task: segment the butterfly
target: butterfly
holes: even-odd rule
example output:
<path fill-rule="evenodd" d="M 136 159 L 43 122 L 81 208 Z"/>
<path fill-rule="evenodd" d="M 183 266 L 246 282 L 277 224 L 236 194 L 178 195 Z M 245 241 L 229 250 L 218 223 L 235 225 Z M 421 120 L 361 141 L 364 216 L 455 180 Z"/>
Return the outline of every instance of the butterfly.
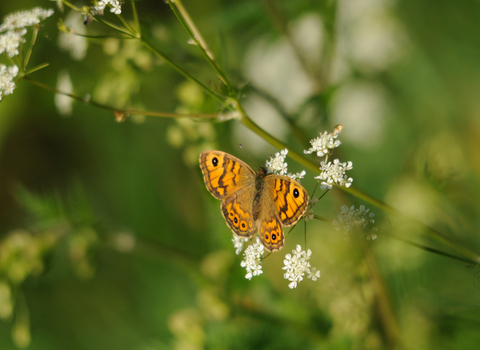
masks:
<path fill-rule="evenodd" d="M 210 193 L 216 198 L 221 200 L 221 211 L 228 225 L 235 235 L 242 237 L 249 237 L 255 234 L 258 229 L 260 240 L 267 251 L 277 251 L 283 248 L 285 239 L 282 226 L 291 226 L 295 224 L 301 219 L 307 208 L 309 197 L 307 191 L 296 181 L 286 176 L 274 174 L 268 174 L 266 167 L 260 166 L 257 173 L 251 167 L 241 160 L 229 154 L 219 151 L 207 151 L 200 154 L 199 160 L 205 184 Z"/>

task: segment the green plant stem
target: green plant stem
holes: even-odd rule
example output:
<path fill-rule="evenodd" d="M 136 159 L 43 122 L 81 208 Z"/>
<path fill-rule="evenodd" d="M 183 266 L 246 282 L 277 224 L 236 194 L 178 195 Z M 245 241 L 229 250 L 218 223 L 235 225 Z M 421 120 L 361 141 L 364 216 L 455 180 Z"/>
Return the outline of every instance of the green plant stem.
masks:
<path fill-rule="evenodd" d="M 127 30 L 131 32 L 130 33 L 136 37 L 139 37 L 139 33 L 122 17 L 124 16 L 118 15 L 110 14 L 120 21 Z"/>
<path fill-rule="evenodd" d="M 374 306 L 378 311 L 374 313 L 380 322 L 378 322 L 384 335 L 387 344 L 387 348 L 392 349 L 397 349 L 400 336 L 398 322 L 396 318 L 393 306 L 388 289 L 378 268 L 378 265 L 374 256 L 364 240 L 360 238 L 362 249 L 364 253 L 366 263 L 368 268 L 372 289 L 375 296 L 375 302 Z"/>
<path fill-rule="evenodd" d="M 84 37 L 90 39 L 107 39 L 111 38 L 123 40 L 132 40 L 139 39 L 134 36 L 129 35 L 127 36 L 122 36 L 120 35 L 125 35 L 124 33 L 117 35 L 91 35 L 78 33 L 74 32 L 76 33 L 71 33 L 77 36 Z"/>
<path fill-rule="evenodd" d="M 469 264 L 478 265 L 478 262 L 451 254 L 432 248 L 412 241 L 401 238 L 395 235 L 384 233 L 382 233 L 382 236 L 385 236 L 399 241 L 404 243 L 429 252 L 450 258 L 456 260 L 464 262 Z"/>
<path fill-rule="evenodd" d="M 94 17 L 97 21 L 105 25 L 106 26 L 116 30 L 128 36 L 130 36 L 136 38 L 137 38 L 137 34 L 127 30 L 109 21 L 106 21 L 100 18 L 96 17 Z"/>
<path fill-rule="evenodd" d="M 126 30 L 110 22 L 106 21 L 102 19 L 97 16 L 93 18 L 103 24 L 116 30 L 125 35 L 138 40 L 148 49 L 163 60 L 178 72 L 186 78 L 192 81 L 204 89 L 208 93 L 221 103 L 225 103 L 225 98 L 217 94 L 212 90 L 192 75 L 183 69 L 174 62 L 167 56 L 163 53 L 156 49 L 148 42 L 147 42 L 143 36 L 141 36 L 140 31 L 134 32 L 134 29 L 120 17 L 120 19 L 124 25 L 128 29 Z M 81 10 L 66 1 L 64 1 L 65 4 L 75 10 L 81 12 Z M 137 24 L 137 28 L 140 28 L 138 22 L 138 16 L 135 8 L 134 15 L 134 19 Z M 160 116 L 158 115 L 153 115 L 155 112 L 151 112 L 150 116 Z M 165 113 L 161 113 L 163 117 Z"/>
<path fill-rule="evenodd" d="M 228 79 L 219 66 L 215 59 L 213 54 L 206 43 L 201 34 L 196 27 L 190 16 L 180 0 L 175 0 L 173 3 L 172 0 L 167 0 L 172 10 L 177 18 L 184 28 L 185 30 L 194 41 L 200 49 L 202 53 L 206 59 L 216 72 L 219 78 L 229 89 L 231 91 L 233 90 L 231 85 Z"/>
<path fill-rule="evenodd" d="M 120 21 L 122 21 L 126 28 L 128 28 L 132 31 L 127 31 L 123 28 L 108 21 L 103 20 L 103 19 L 98 16 L 93 16 L 93 20 L 97 21 L 128 36 L 135 37 L 136 37 L 134 33 L 133 34 L 133 30 L 120 16 Z M 61 0 L 63 4 L 77 12 L 81 13 L 85 13 L 83 9 L 76 6 L 65 0 Z"/>
<path fill-rule="evenodd" d="M 342 190 L 362 200 L 375 206 L 405 222 L 414 222 L 424 232 L 433 238 L 474 262 L 478 265 L 480 262 L 480 256 L 476 253 L 449 238 L 432 228 L 415 219 L 404 214 L 385 203 L 373 197 L 358 189 L 352 187 L 346 188 L 343 186 L 337 186 Z"/>
<path fill-rule="evenodd" d="M 273 20 L 278 26 L 282 34 L 287 40 L 293 51 L 293 52 L 305 73 L 310 77 L 314 85 L 315 85 L 314 90 L 317 91 L 321 91 L 322 83 L 321 85 L 321 80 L 316 72 L 312 68 L 308 63 L 289 31 L 287 25 L 287 21 L 278 6 L 276 1 L 268 0 L 261 1 L 264 3 L 267 10 Z"/>
<path fill-rule="evenodd" d="M 190 118 L 207 119 L 218 118 L 218 114 L 185 114 L 162 112 L 131 109 L 122 109 L 116 108 L 93 101 L 88 98 L 83 98 L 79 96 L 73 94 L 62 92 L 52 87 L 48 86 L 33 79 L 27 76 L 22 77 L 31 83 L 49 91 L 62 95 L 67 96 L 71 98 L 89 105 L 99 108 L 119 113 L 123 113 L 126 115 L 142 115 L 155 117 L 176 118 Z"/>
<path fill-rule="evenodd" d="M 135 26 L 137 34 L 138 32 L 138 36 L 140 39 L 141 35 L 141 28 L 140 24 L 136 7 L 136 1 L 133 1 L 131 2 L 132 6 L 132 10 Z"/>
<path fill-rule="evenodd" d="M 19 58 L 22 54 L 20 51 L 20 55 L 16 56 L 13 57 L 13 58 L 7 55 L 7 59 L 9 60 L 12 65 L 17 65 L 15 66 L 19 67 L 19 71 L 22 72 L 22 67 L 23 61 L 20 59 Z"/>
<path fill-rule="evenodd" d="M 140 42 L 159 57 L 166 61 L 173 68 L 187 79 L 192 81 L 204 89 L 208 93 L 218 101 L 222 103 L 225 103 L 225 98 L 217 94 L 189 73 L 184 70 L 164 54 L 157 50 L 152 46 L 143 38 L 139 38 Z"/>
<path fill-rule="evenodd" d="M 76 11 L 76 12 L 80 12 L 80 13 L 82 12 L 82 8 L 80 8 L 65 0 L 62 0 L 62 3 L 68 7 Z"/>
<path fill-rule="evenodd" d="M 285 109 L 280 102 L 274 97 L 267 92 L 249 83 L 251 89 L 261 97 L 273 107 L 279 114 L 288 124 L 290 128 L 292 133 L 298 141 L 302 144 L 308 144 L 309 139 L 303 129 L 298 126 L 296 122 L 292 117 L 292 116 L 287 113 Z"/>
<path fill-rule="evenodd" d="M 294 160 L 298 163 L 312 170 L 312 165 L 315 172 L 318 172 L 318 167 L 312 164 L 306 159 L 302 156 L 287 146 L 282 142 L 267 132 L 259 126 L 253 121 L 250 118 L 245 112 L 239 103 L 237 103 L 238 107 L 237 107 L 242 116 L 240 120 L 246 127 L 261 137 L 266 141 L 279 150 L 283 149 L 287 149 L 289 151 L 288 156 Z"/>
<path fill-rule="evenodd" d="M 38 65 L 25 72 L 25 76 L 39 70 L 44 68 L 50 65 L 48 64 L 50 63 L 44 63 L 39 65 Z"/>
<path fill-rule="evenodd" d="M 31 42 L 24 59 L 23 68 L 24 69 L 26 70 L 26 68 L 29 62 L 33 48 L 35 44 L 38 34 L 39 28 L 38 26 L 34 26 L 33 29 Z"/>
<path fill-rule="evenodd" d="M 315 219 L 326 222 L 331 223 L 332 223 L 332 220 L 330 220 L 315 214 L 314 217 Z"/>

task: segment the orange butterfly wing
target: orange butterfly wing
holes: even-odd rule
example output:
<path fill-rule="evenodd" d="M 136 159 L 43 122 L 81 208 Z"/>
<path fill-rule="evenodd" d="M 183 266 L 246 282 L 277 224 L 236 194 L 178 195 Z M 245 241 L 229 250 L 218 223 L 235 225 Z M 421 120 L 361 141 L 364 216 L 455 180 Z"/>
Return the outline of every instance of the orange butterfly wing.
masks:
<path fill-rule="evenodd" d="M 235 157 L 223 152 L 217 151 L 207 151 L 200 154 L 200 165 L 203 175 L 205 184 L 207 188 L 214 197 L 218 199 L 223 199 L 245 187 L 254 185 L 255 181 L 255 173 L 247 164 Z"/>
<path fill-rule="evenodd" d="M 231 230 L 236 234 L 243 237 L 248 237 L 254 234 L 256 230 L 256 226 L 253 217 L 253 200 L 255 193 L 255 173 L 247 164 L 235 157 L 223 152 L 217 151 L 205 151 L 200 156 L 200 163 L 206 187 L 215 198 L 222 199 L 221 208 L 222 214 Z"/>
<path fill-rule="evenodd" d="M 267 199 L 262 201 L 262 214 L 258 221 L 259 237 L 266 250 L 274 252 L 279 250 L 284 247 L 284 238 L 283 228 L 279 219 L 278 218 L 275 207 L 273 203 Z"/>
<path fill-rule="evenodd" d="M 309 199 L 308 193 L 302 185 L 296 181 L 286 176 L 276 175 L 270 175 L 266 177 L 266 190 L 274 205 L 276 214 L 283 226 L 292 226 L 298 222 L 303 216 L 307 208 Z"/>

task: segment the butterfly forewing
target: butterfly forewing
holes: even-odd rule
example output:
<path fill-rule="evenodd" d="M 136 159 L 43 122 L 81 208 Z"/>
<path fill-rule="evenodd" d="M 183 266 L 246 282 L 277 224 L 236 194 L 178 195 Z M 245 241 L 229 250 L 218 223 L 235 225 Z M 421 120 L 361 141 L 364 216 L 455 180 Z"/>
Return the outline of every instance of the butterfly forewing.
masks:
<path fill-rule="evenodd" d="M 247 164 L 235 157 L 223 152 L 217 151 L 207 151 L 200 154 L 200 164 L 204 179 L 207 188 L 214 197 L 218 199 L 223 199 L 235 192 L 249 185 L 254 185 L 255 177 L 255 173 Z"/>
<path fill-rule="evenodd" d="M 291 226 L 298 222 L 305 212 L 307 208 L 309 197 L 307 191 L 296 181 L 286 176 L 276 175 L 271 175 L 266 177 L 267 191 L 275 207 L 275 211 L 283 226 Z"/>

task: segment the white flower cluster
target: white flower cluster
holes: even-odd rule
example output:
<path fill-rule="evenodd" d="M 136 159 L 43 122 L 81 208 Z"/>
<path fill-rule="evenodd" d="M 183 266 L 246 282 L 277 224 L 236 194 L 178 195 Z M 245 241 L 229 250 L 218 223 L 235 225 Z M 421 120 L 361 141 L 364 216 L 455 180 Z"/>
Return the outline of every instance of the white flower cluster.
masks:
<path fill-rule="evenodd" d="M 52 15 L 55 12 L 51 9 L 46 10 L 39 7 L 36 7 L 30 10 L 15 12 L 5 16 L 2 24 L 0 24 L 0 54 L 5 53 L 10 57 L 13 57 L 19 55 L 19 45 L 25 42 L 24 36 L 27 32 L 25 27 L 34 25 L 39 23 L 44 19 Z M 2 64 L 0 67 L 0 101 L 6 95 L 12 94 L 15 88 L 15 84 L 13 80 L 17 75 L 20 69 L 15 65 L 8 67 Z"/>
<path fill-rule="evenodd" d="M 236 250 L 236 255 L 239 255 L 243 248 L 244 243 L 248 241 L 249 239 L 238 236 L 234 234 L 232 240 L 234 247 Z"/>
<path fill-rule="evenodd" d="M 103 11 L 108 3 L 112 7 L 109 12 L 111 12 L 118 15 L 121 14 L 121 4 L 119 0 L 100 0 L 97 5 L 96 8 L 96 10 L 101 11 Z"/>
<path fill-rule="evenodd" d="M 276 155 L 270 157 L 270 160 L 266 161 L 266 166 L 268 173 L 274 173 L 280 175 L 285 175 L 295 180 L 300 180 L 306 175 L 306 171 L 298 172 L 294 174 L 288 172 L 288 164 L 284 161 L 288 153 L 288 148 L 281 151 L 274 154 Z"/>
<path fill-rule="evenodd" d="M 246 269 L 247 273 L 245 278 L 251 280 L 252 276 L 257 276 L 263 273 L 261 263 L 261 259 L 265 251 L 263 245 L 257 236 L 255 243 L 247 247 L 244 253 L 245 257 L 242 261 L 240 265 Z"/>
<path fill-rule="evenodd" d="M 312 147 L 308 150 L 303 151 L 306 154 L 311 154 L 315 151 L 318 157 L 322 157 L 330 153 L 332 149 L 338 147 L 342 141 L 336 140 L 342 128 L 338 125 L 333 132 L 329 133 L 326 131 L 317 138 L 310 141 Z"/>
<path fill-rule="evenodd" d="M 19 28 L 23 28 L 34 25 L 39 23 L 43 20 L 49 17 L 54 13 L 53 9 L 43 9 L 39 7 L 28 10 L 15 12 L 10 14 L 5 17 L 3 22 L 0 26 L 0 32 L 3 32 L 7 30 L 14 30 Z"/>
<path fill-rule="evenodd" d="M 332 222 L 336 230 L 342 230 L 346 233 L 352 232 L 356 229 L 364 229 L 370 224 L 374 224 L 373 217 L 376 215 L 362 205 L 357 209 L 352 205 L 350 208 L 344 204 L 341 208 L 341 213 L 337 215 L 337 219 Z M 375 240 L 377 238 L 376 234 L 367 235 L 367 239 Z"/>
<path fill-rule="evenodd" d="M 280 175 L 286 175 L 288 171 L 287 168 L 288 164 L 284 161 L 288 153 L 287 149 L 282 150 L 282 151 L 275 153 L 275 155 L 270 157 L 270 160 L 266 161 L 266 167 L 268 172 L 270 173 L 274 173 Z"/>
<path fill-rule="evenodd" d="M 13 31 L 8 31 L 4 34 L 0 35 L 0 54 L 6 52 L 9 57 L 13 57 L 19 54 L 18 48 L 20 44 L 25 42 L 25 39 L 23 37 L 27 32 L 27 30 L 23 28 L 24 29 Z"/>
<path fill-rule="evenodd" d="M 316 267 L 311 267 L 309 260 L 312 254 L 311 250 L 303 251 L 300 245 L 297 245 L 293 251 L 293 255 L 287 254 L 284 261 L 285 266 L 281 269 L 285 270 L 284 278 L 292 282 L 287 286 L 291 289 L 296 288 L 298 283 L 303 280 L 303 276 L 307 273 L 307 277 L 315 281 L 320 277 L 320 271 L 315 268 Z"/>
<path fill-rule="evenodd" d="M 345 175 L 345 171 L 353 169 L 353 164 L 351 161 L 342 163 L 337 159 L 332 162 L 325 163 L 323 160 L 321 163 L 320 169 L 321 171 L 320 175 L 315 177 L 315 179 L 323 180 L 321 183 L 321 190 L 331 189 L 333 184 L 341 186 L 349 187 L 354 179 L 350 178 Z"/>
<path fill-rule="evenodd" d="M 12 94 L 14 89 L 15 89 L 15 84 L 12 80 L 17 76 L 19 69 L 18 67 L 14 65 L 9 67 L 6 66 L 2 64 L 0 66 L 0 101 L 2 100 L 3 96 L 3 95 L 7 95 Z"/>
<path fill-rule="evenodd" d="M 350 161 L 342 163 L 337 159 L 332 162 L 328 162 L 322 161 L 320 167 L 320 175 L 315 177 L 315 179 L 322 180 L 321 185 L 321 190 L 331 189 L 333 184 L 341 186 L 349 187 L 354 179 L 345 175 L 345 171 L 352 169 L 352 162 Z M 337 138 L 343 127 L 343 125 L 336 125 L 332 133 L 325 132 L 315 139 L 311 140 L 310 142 L 312 146 L 310 149 L 304 151 L 305 154 L 310 154 L 316 152 L 317 156 L 321 157 L 330 155 L 333 149 L 340 146 L 341 142 Z"/>
<path fill-rule="evenodd" d="M 293 179 L 298 181 L 306 176 L 306 172 L 304 169 L 303 171 L 295 173 L 296 174 L 288 173 L 287 176 Z"/>

